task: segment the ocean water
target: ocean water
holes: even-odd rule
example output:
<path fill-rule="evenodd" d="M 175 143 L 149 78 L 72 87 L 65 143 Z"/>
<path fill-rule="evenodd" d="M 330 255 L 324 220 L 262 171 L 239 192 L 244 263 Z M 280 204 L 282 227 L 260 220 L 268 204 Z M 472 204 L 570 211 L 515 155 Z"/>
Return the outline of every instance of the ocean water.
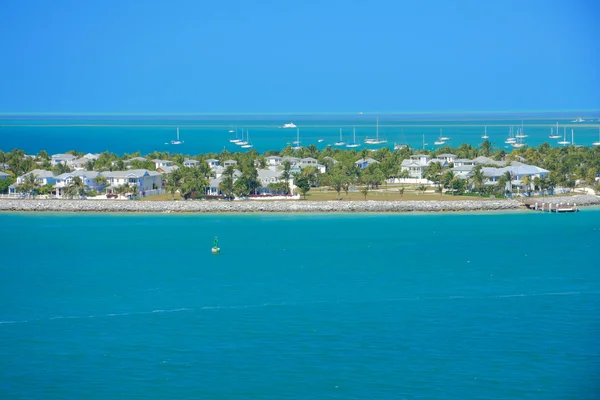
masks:
<path fill-rule="evenodd" d="M 446 214 L 230 215 L 0 214 L 1 259 L 0 269 L 0 398 L 7 399 L 167 399 L 388 399 L 411 398 L 436 399 L 595 399 L 600 392 L 600 275 L 597 246 L 600 241 L 600 210 L 585 210 L 577 214 L 545 215 L 538 213 Z M 222 254 L 210 255 L 213 236 L 219 235 Z"/>
<path fill-rule="evenodd" d="M 408 144 L 412 148 L 433 150 L 438 147 L 434 143 L 441 133 L 450 139 L 446 144 L 452 147 L 467 143 L 477 146 L 483 141 L 481 137 L 486 126 L 489 139 L 495 148 L 511 150 L 504 142 L 512 125 L 516 129 L 523 124 L 524 132 L 529 136 L 523 141 L 532 147 L 548 141 L 554 147 L 561 139 L 548 139 L 548 135 L 558 121 L 560 134 L 565 130 L 568 141 L 574 138 L 575 144 L 588 146 L 600 139 L 600 123 L 595 119 L 589 119 L 584 123 L 575 123 L 566 118 L 551 119 L 545 118 L 457 118 L 449 119 L 423 118 L 419 119 L 385 115 L 379 117 L 379 138 L 388 140 L 388 144 L 374 145 L 365 145 L 363 139 L 376 136 L 376 116 L 357 115 L 353 116 L 295 116 L 243 117 L 239 116 L 194 118 L 172 117 L 104 117 L 78 117 L 0 118 L 0 150 L 9 151 L 17 147 L 33 155 L 44 148 L 51 154 L 75 150 L 86 152 L 110 151 L 119 154 L 138 152 L 145 154 L 156 151 L 195 155 L 201 153 L 228 151 L 248 151 L 228 141 L 236 136 L 228 131 L 238 129 L 240 138 L 242 129 L 249 132 L 250 141 L 258 152 L 281 149 L 298 138 L 296 129 L 281 129 L 282 124 L 293 121 L 300 129 L 299 136 L 303 146 L 312 144 L 322 149 L 340 139 L 340 128 L 345 142 L 353 141 L 354 128 L 357 142 L 363 143 L 359 150 L 364 147 L 374 149 L 386 146 L 393 149 L 394 143 Z M 183 145 L 171 145 L 170 141 L 176 138 L 176 130 L 179 126 Z"/>

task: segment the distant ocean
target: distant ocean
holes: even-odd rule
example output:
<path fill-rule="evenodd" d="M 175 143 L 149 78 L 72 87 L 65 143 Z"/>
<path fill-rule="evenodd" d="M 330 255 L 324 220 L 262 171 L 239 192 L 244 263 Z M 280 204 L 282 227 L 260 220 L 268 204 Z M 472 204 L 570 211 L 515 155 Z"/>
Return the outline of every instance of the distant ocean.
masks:
<path fill-rule="evenodd" d="M 504 141 L 507 137 L 511 126 L 516 130 L 522 123 L 526 136 L 524 142 L 533 147 L 545 142 L 557 147 L 565 130 L 569 142 L 573 133 L 576 145 L 587 145 L 600 140 L 600 123 L 596 117 L 587 119 L 584 123 L 573 122 L 573 118 L 533 117 L 463 117 L 455 116 L 451 118 L 379 116 L 379 138 L 389 141 L 384 145 L 365 145 L 364 138 L 375 138 L 377 130 L 376 116 L 372 115 L 318 116 L 274 116 L 162 117 L 57 117 L 17 118 L 0 117 L 0 149 L 6 152 L 16 148 L 22 149 L 31 154 L 44 149 L 52 154 L 75 150 L 86 152 L 97 152 L 108 151 L 120 154 L 138 152 L 145 154 L 156 151 L 194 155 L 201 153 L 229 151 L 248 151 L 228 141 L 236 137 L 235 130 L 241 139 L 242 131 L 249 132 L 250 141 L 258 152 L 281 149 L 297 139 L 297 129 L 282 129 L 281 125 L 292 122 L 298 126 L 300 139 L 304 147 L 312 144 L 322 149 L 340 139 L 340 128 L 344 142 L 352 142 L 355 128 L 357 142 L 363 143 L 359 150 L 365 147 L 373 149 L 385 146 L 393 148 L 394 143 L 407 144 L 412 148 L 436 149 L 434 142 L 442 135 L 450 139 L 445 143 L 454 148 L 465 142 L 477 147 L 483 140 L 482 136 L 486 127 L 489 138 L 495 148 L 505 149 Z M 558 121 L 559 127 L 560 139 L 549 139 L 550 130 L 555 128 Z M 183 145 L 171 145 L 170 141 L 176 138 L 178 127 Z M 513 150 L 508 145 L 505 150 Z"/>
<path fill-rule="evenodd" d="M 584 210 L 577 214 L 505 213 L 475 214 L 220 215 L 0 214 L 0 236 L 3 250 L 0 268 L 0 399 L 113 399 L 117 398 L 164 399 L 475 399 L 594 399 L 600 392 L 600 274 L 597 249 L 600 242 L 600 210 Z M 214 235 L 219 235 L 222 254 L 215 256 L 209 253 Z"/>

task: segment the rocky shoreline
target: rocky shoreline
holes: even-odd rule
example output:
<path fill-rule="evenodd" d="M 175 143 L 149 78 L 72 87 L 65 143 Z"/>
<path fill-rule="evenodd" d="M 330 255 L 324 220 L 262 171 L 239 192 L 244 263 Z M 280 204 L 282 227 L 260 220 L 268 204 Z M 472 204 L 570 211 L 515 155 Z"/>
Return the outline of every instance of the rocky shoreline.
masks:
<path fill-rule="evenodd" d="M 87 200 L 37 200 L 8 199 L 0 201 L 0 211 L 31 212 L 96 212 L 129 213 L 133 212 L 146 213 L 308 213 L 387 212 L 449 212 L 518 210 L 524 207 L 522 202 L 504 199 L 498 200 L 422 201 L 326 201 L 322 202 L 306 201 L 151 201 L 109 201 Z M 600 204 L 600 198 L 593 196 L 573 196 L 568 198 L 562 197 L 544 199 L 546 203 L 574 202 L 579 206 Z"/>

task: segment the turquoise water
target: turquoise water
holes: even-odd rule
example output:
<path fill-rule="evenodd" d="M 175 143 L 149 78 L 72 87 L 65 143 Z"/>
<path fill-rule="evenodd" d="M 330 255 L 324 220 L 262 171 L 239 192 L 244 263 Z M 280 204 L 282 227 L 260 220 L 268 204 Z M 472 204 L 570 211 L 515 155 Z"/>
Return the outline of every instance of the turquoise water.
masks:
<path fill-rule="evenodd" d="M 140 151 L 143 155 L 155 151 L 175 152 L 193 155 L 201 153 L 228 151 L 249 151 L 229 142 L 236 135 L 228 130 L 238 127 L 241 135 L 241 127 L 250 132 L 250 141 L 258 152 L 281 149 L 296 139 L 296 129 L 281 129 L 280 125 L 293 121 L 300 129 L 300 139 L 304 147 L 313 144 L 322 149 L 338 140 L 341 127 L 344 141 L 352 142 L 352 131 L 356 128 L 357 141 L 363 143 L 365 138 L 376 136 L 376 116 L 357 116 L 249 117 L 173 118 L 132 118 L 118 117 L 101 119 L 76 117 L 22 119 L 6 118 L 0 119 L 0 149 L 6 152 L 18 147 L 33 155 L 44 148 L 51 154 L 75 150 L 86 152 L 100 152 L 108 150 L 120 154 Z M 510 126 L 517 127 L 523 123 L 525 133 L 529 136 L 524 142 L 533 147 L 546 141 L 556 147 L 561 139 L 548 139 L 549 132 L 559 121 L 561 136 L 564 126 L 567 130 L 567 139 L 571 141 L 571 129 L 574 129 L 575 144 L 588 145 L 600 140 L 599 122 L 572 123 L 572 119 L 527 118 L 523 120 L 519 117 L 500 119 L 496 118 L 412 119 L 383 115 L 379 119 L 379 138 L 388 140 L 387 145 L 362 145 L 372 149 L 385 146 L 393 148 L 394 143 L 408 144 L 413 148 L 436 149 L 434 143 L 443 129 L 443 135 L 450 138 L 446 145 L 457 147 L 464 143 L 479 145 L 486 125 L 489 139 L 496 148 L 511 150 L 510 146 L 504 144 Z M 167 143 L 176 138 L 177 126 L 184 144 L 175 146 Z"/>
<path fill-rule="evenodd" d="M 593 399 L 600 393 L 600 271 L 597 260 L 600 237 L 600 211 L 584 210 L 576 215 L 548 215 L 529 213 L 486 214 L 338 215 L 212 215 L 0 214 L 1 259 L 0 271 L 0 398 L 87 399 L 137 398 L 210 399 L 396 399 L 400 398 L 451 399 L 484 398 Z M 219 235 L 222 255 L 210 255 L 213 236 Z"/>

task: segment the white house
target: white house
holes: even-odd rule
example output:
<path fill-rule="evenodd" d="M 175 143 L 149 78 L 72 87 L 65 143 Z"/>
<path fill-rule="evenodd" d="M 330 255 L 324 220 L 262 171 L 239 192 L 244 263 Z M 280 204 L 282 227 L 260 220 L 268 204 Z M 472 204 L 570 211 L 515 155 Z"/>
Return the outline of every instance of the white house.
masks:
<path fill-rule="evenodd" d="M 173 164 L 173 162 L 169 160 L 153 159 L 155 160 L 151 160 L 155 163 L 155 168 L 158 169 L 161 167 L 165 167 L 172 166 Z"/>
<path fill-rule="evenodd" d="M 319 172 L 320 173 L 325 173 L 326 171 L 326 166 L 319 164 L 317 160 L 313 158 L 309 157 L 301 159 L 298 165 L 300 169 L 302 169 L 306 167 L 312 167 L 316 168 Z"/>
<path fill-rule="evenodd" d="M 20 185 L 24 183 L 27 176 L 31 175 L 35 176 L 37 183 L 41 186 L 49 184 L 54 184 L 58 181 L 56 177 L 52 171 L 42 170 L 37 169 L 18 177 L 17 178 L 16 182 L 9 186 L 9 193 L 14 194 L 18 193 L 17 188 Z"/>
<path fill-rule="evenodd" d="M 421 179 L 423 176 L 425 168 L 432 162 L 429 156 L 425 154 L 417 154 L 415 155 L 411 155 L 408 159 L 404 159 L 401 164 L 402 171 L 408 171 L 409 177 Z"/>
<path fill-rule="evenodd" d="M 59 198 L 63 196 L 64 191 L 72 182 L 74 177 L 79 177 L 84 185 L 90 189 L 92 189 L 101 192 L 105 186 L 99 184 L 94 180 L 101 175 L 99 172 L 93 171 L 78 170 L 70 173 L 66 173 L 56 176 L 57 181 L 54 187 L 54 192 L 55 196 Z"/>
<path fill-rule="evenodd" d="M 53 166 L 58 164 L 69 165 L 75 160 L 77 159 L 77 157 L 71 154 L 55 154 L 51 156 L 51 163 Z"/>
<path fill-rule="evenodd" d="M 474 165 L 461 165 L 453 167 L 452 171 L 455 175 L 455 176 L 460 178 L 465 179 L 471 174 L 473 169 L 474 169 Z"/>
<path fill-rule="evenodd" d="M 454 163 L 454 167 L 469 166 L 475 165 L 473 160 L 456 158 L 453 162 Z"/>
<path fill-rule="evenodd" d="M 186 159 L 185 161 L 184 159 L 183 165 L 184 167 L 193 168 L 197 168 L 200 166 L 200 162 L 198 160 L 190 159 Z"/>
<path fill-rule="evenodd" d="M 225 161 L 223 164 L 223 165 L 226 169 L 228 166 L 235 166 L 237 165 L 237 161 L 235 160 L 230 160 L 232 159 Z"/>
<path fill-rule="evenodd" d="M 219 160 L 213 159 L 207 159 L 206 161 L 211 169 L 220 166 L 220 164 Z"/>
<path fill-rule="evenodd" d="M 156 171 L 150 171 L 143 169 L 133 169 L 135 170 L 121 171 L 102 172 L 102 175 L 106 177 L 110 185 L 107 189 L 113 189 L 119 186 L 126 185 L 132 186 L 133 185 L 137 185 L 140 191 L 143 191 L 162 188 L 162 174 Z"/>
<path fill-rule="evenodd" d="M 266 164 L 270 166 L 278 166 L 282 164 L 282 157 L 278 156 L 269 156 L 265 157 Z"/>
<path fill-rule="evenodd" d="M 457 158 L 459 157 L 455 156 L 457 155 L 446 153 L 442 154 L 439 154 L 436 158 L 437 160 L 447 162 L 445 163 L 451 164 L 449 163 L 454 163 Z"/>

